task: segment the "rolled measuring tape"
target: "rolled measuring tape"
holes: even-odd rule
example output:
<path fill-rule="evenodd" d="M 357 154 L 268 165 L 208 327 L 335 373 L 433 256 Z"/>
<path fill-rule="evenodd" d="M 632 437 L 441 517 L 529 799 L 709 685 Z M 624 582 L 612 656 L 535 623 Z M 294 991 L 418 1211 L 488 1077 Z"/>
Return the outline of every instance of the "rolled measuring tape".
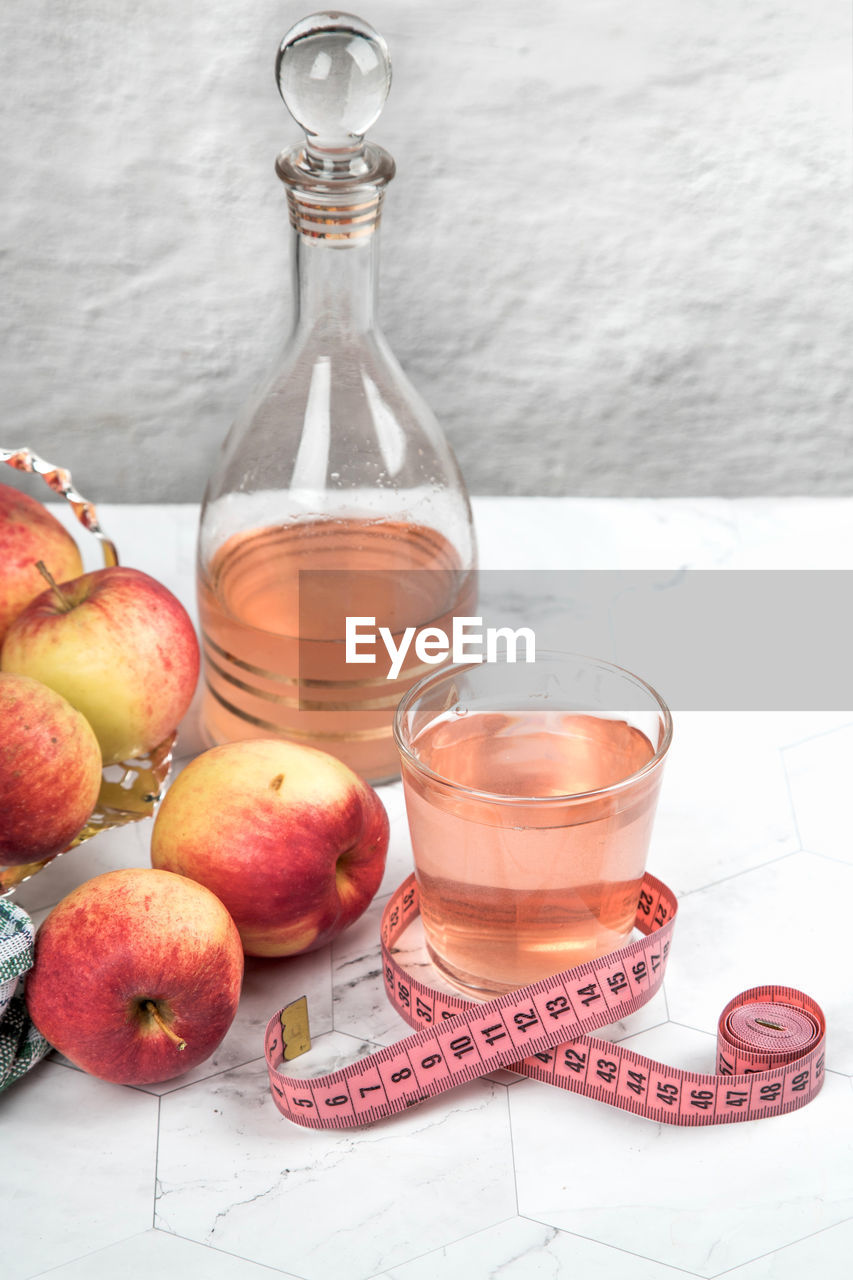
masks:
<path fill-rule="evenodd" d="M 588 1034 L 636 1011 L 660 989 L 677 911 L 677 899 L 668 887 L 647 872 L 642 885 L 634 924 L 643 936 L 613 952 L 481 1004 L 437 991 L 406 973 L 393 956 L 393 946 L 419 913 L 417 885 L 413 874 L 394 892 L 383 913 L 381 934 L 384 980 L 389 1001 L 416 1033 L 331 1073 L 310 1077 L 288 1075 L 286 1064 L 310 1048 L 305 1000 L 293 1002 L 270 1019 L 265 1032 L 265 1052 L 273 1099 L 280 1112 L 293 1122 L 310 1128 L 343 1129 L 373 1123 L 502 1067 L 661 1122 L 686 1126 L 739 1122 L 781 1114 L 803 1107 L 817 1095 L 824 1080 L 825 1020 L 818 1003 L 794 988 L 761 986 L 737 995 L 725 1008 L 719 1020 L 716 1072 L 705 1074 L 674 1068 Z"/>

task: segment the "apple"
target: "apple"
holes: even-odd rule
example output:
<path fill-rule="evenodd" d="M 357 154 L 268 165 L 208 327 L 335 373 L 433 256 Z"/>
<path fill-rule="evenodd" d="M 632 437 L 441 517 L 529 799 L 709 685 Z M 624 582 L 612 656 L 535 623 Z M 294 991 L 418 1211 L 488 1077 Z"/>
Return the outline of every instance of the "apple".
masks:
<path fill-rule="evenodd" d="M 78 576 L 84 571 L 76 542 L 54 516 L 37 500 L 5 484 L 0 484 L 0 645 L 11 622 L 30 601 L 44 590 L 44 581 L 37 568 L 37 562 L 42 560 L 57 580 Z"/>
<path fill-rule="evenodd" d="M 31 602 L 10 626 L 0 656 L 1 670 L 31 676 L 61 693 L 91 723 L 101 747 L 104 765 L 145 755 L 175 729 L 191 702 L 198 676 L 199 650 L 194 628 L 184 608 L 169 590 L 150 576 L 136 569 L 114 566 L 85 574 L 59 586 L 54 584 Z"/>
<path fill-rule="evenodd" d="M 247 955 L 277 957 L 312 951 L 327 943 L 362 914 L 376 893 L 383 875 L 389 836 L 388 818 L 377 793 L 341 762 L 322 751 L 277 739 L 253 739 L 214 747 L 193 760 L 174 781 L 156 815 L 150 853 L 153 865 L 196 879 L 219 896 L 235 920 Z"/>
<path fill-rule="evenodd" d="M 94 733 L 84 717 L 59 694 L 34 679 L 12 674 L 0 674 L 0 866 L 19 866 L 48 860 L 65 849 L 85 825 L 96 805 L 102 780 L 101 752 Z"/>
<path fill-rule="evenodd" d="M 50 1044 L 84 1070 L 104 1080 L 126 1084 L 149 1084 L 166 1080 L 207 1060 L 222 1040 L 236 1015 L 243 973 L 243 955 L 237 931 L 225 907 L 212 893 L 192 880 L 146 867 L 107 872 L 83 883 L 54 907 L 37 932 L 34 966 L 27 976 L 25 999 L 32 1020 Z"/>

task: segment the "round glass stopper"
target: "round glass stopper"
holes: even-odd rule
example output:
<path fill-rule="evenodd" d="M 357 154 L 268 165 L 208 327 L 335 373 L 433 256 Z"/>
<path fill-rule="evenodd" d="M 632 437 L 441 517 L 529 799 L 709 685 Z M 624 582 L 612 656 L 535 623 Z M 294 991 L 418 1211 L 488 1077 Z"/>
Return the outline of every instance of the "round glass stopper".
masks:
<path fill-rule="evenodd" d="M 368 23 L 349 13 L 321 12 L 302 19 L 291 28 L 281 43 L 276 64 L 276 78 L 281 96 L 291 115 L 304 130 L 310 143 L 323 152 L 360 150 L 363 136 L 380 114 L 388 95 L 391 81 L 391 64 L 385 41 Z"/>

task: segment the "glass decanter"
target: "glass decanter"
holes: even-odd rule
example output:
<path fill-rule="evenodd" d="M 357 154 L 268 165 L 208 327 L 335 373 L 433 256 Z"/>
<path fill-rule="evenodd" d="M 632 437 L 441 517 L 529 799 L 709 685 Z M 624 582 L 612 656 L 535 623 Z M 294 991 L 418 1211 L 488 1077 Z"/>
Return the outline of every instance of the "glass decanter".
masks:
<path fill-rule="evenodd" d="M 376 322 L 375 305 L 380 212 L 385 188 L 395 173 L 391 155 L 363 138 L 386 101 L 392 72 L 384 40 L 365 22 L 349 14 L 322 13 L 303 19 L 288 32 L 279 49 L 276 70 L 281 98 L 306 135 L 305 144 L 280 153 L 275 167 L 286 188 L 292 231 L 294 325 L 270 376 L 233 425 L 203 499 L 198 546 L 198 594 L 205 669 L 202 711 L 203 734 L 209 745 L 253 737 L 280 736 L 329 751 L 374 783 L 400 772 L 392 734 L 393 712 L 402 693 L 428 669 L 410 652 L 397 680 L 388 680 L 379 647 L 375 666 L 345 662 L 344 616 L 374 617 L 398 636 L 408 626 L 434 625 L 448 631 L 451 614 L 472 612 L 475 546 L 468 495 L 451 450 L 432 412 L 404 375 Z"/>

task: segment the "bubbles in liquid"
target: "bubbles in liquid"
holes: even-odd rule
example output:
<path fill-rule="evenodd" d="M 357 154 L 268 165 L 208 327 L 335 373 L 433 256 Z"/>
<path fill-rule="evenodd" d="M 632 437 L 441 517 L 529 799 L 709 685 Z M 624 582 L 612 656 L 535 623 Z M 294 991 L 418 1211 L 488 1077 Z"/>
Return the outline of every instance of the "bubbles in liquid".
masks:
<path fill-rule="evenodd" d="M 454 709 L 454 715 L 461 717 L 468 715 L 468 708 L 462 705 L 463 704 L 458 704 Z"/>

